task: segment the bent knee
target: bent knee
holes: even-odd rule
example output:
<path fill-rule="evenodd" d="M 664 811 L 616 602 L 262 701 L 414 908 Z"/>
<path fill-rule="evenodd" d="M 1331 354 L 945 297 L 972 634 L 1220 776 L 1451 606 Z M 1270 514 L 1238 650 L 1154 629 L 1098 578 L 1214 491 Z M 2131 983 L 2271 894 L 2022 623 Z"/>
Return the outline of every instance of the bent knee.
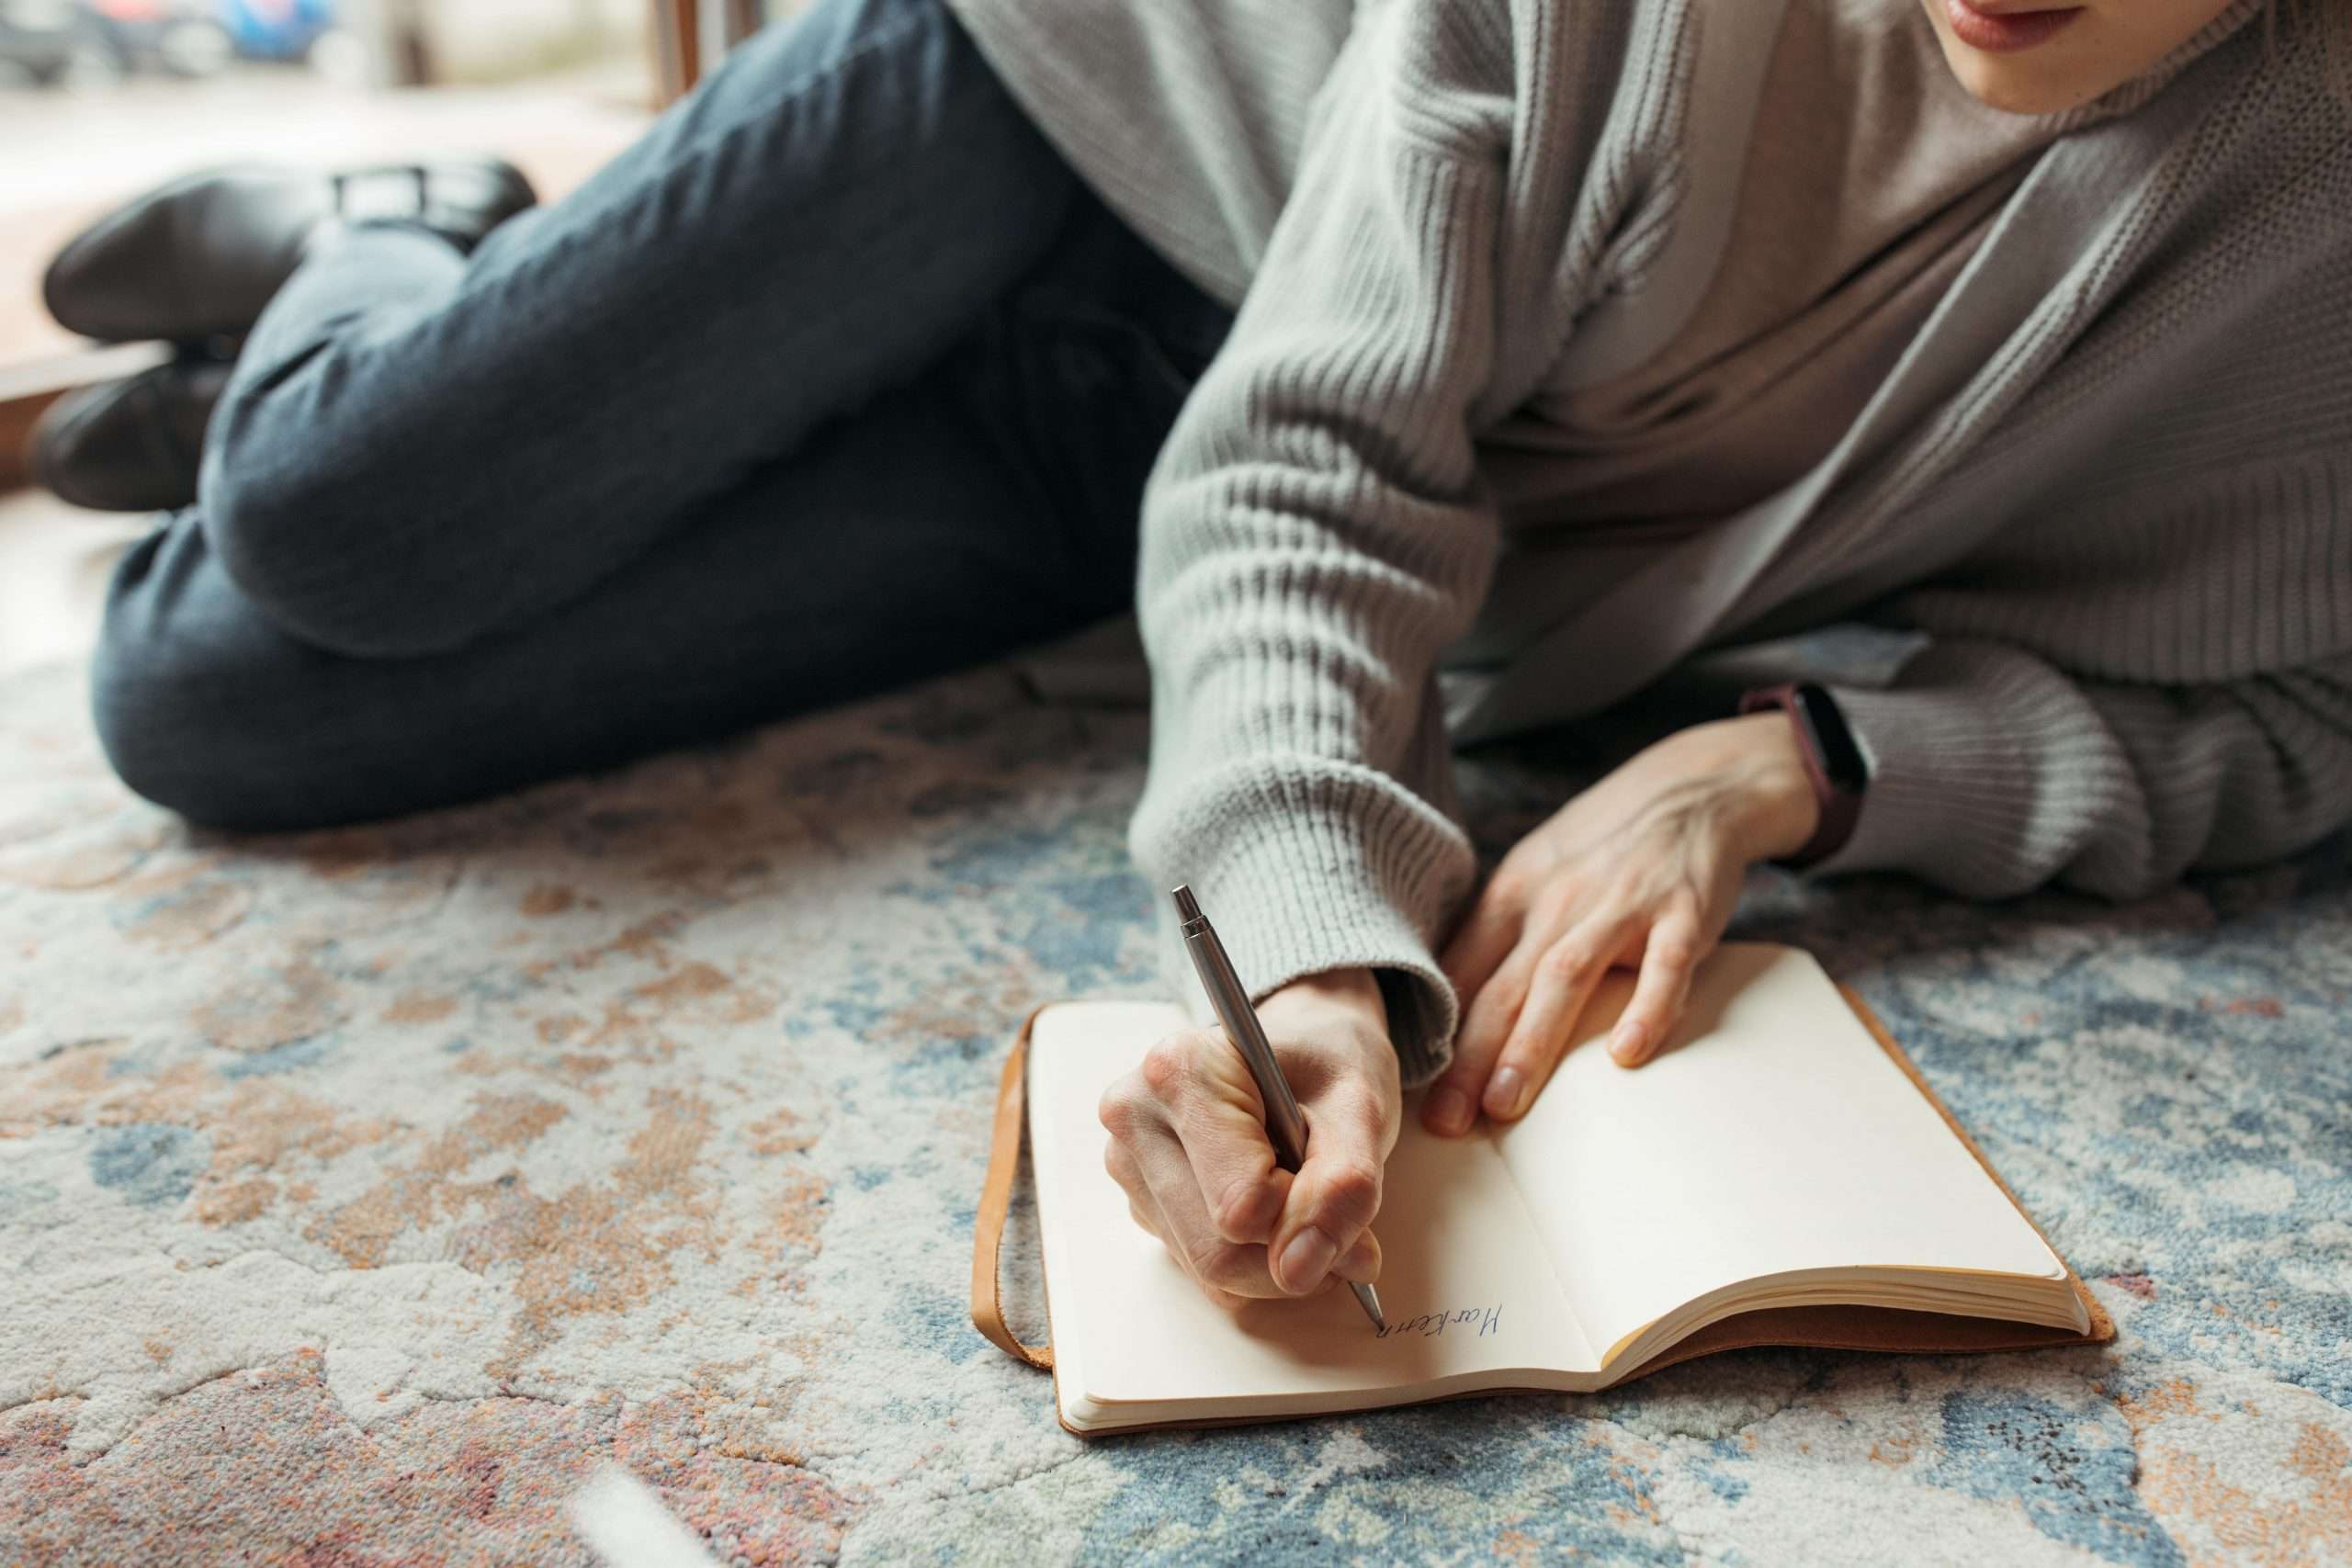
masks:
<path fill-rule="evenodd" d="M 314 825 L 285 818 L 266 797 L 261 768 L 251 745 L 255 717 L 232 694 L 160 657 L 160 649 L 124 644 L 109 637 L 95 660 L 91 687 L 92 719 L 103 750 L 118 776 L 135 793 L 200 825 L 232 829 L 258 829 Z"/>
<path fill-rule="evenodd" d="M 200 492 L 207 530 L 224 572 L 254 605 L 292 636 L 326 651 L 356 657 L 403 652 L 382 595 L 356 575 L 347 554 L 338 548 L 339 528 L 352 518 L 351 498 L 337 485 L 316 479 L 286 466 L 240 460 L 232 450 L 207 463 Z"/>
<path fill-rule="evenodd" d="M 473 628 L 451 618 L 464 608 L 447 596 L 420 592 L 385 560 L 385 541 L 401 536 L 396 515 L 413 481 L 306 432 L 287 433 L 288 414 L 264 411 L 265 393 L 223 407 L 209 442 L 198 487 L 205 530 L 221 569 L 253 604 L 290 635 L 323 651 L 356 658 L 409 657 L 443 650 L 467 639 Z"/>
<path fill-rule="evenodd" d="M 338 803 L 316 776 L 306 776 L 306 743 L 297 705 L 284 700 L 310 655 L 235 601 L 185 519 L 142 542 L 119 567 L 91 670 L 91 715 L 99 743 L 115 772 L 134 793 L 205 826 L 250 830 L 316 827 L 339 819 Z"/>
<path fill-rule="evenodd" d="M 104 752 L 119 778 L 137 795 L 204 826 L 241 828 L 239 801 L 222 791 L 223 779 L 209 763 L 198 729 L 179 723 L 170 701 L 162 697 L 154 684 L 127 671 L 120 660 L 103 655 L 95 668 L 91 690 L 93 723 Z"/>

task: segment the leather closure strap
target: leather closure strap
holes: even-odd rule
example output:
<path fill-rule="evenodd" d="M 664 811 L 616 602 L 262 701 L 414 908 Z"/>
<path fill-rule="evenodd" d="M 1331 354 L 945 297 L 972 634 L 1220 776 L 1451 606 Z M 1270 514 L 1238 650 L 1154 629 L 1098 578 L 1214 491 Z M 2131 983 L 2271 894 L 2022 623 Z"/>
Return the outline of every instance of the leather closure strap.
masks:
<path fill-rule="evenodd" d="M 1051 1345 L 1029 1347 L 1013 1333 L 1004 1316 L 1000 1271 L 1002 1238 L 1018 1170 L 1026 1121 L 1025 1068 L 1031 1032 L 1036 1015 L 1034 1011 L 1024 1021 L 1010 1053 L 1001 1078 L 989 1156 L 976 1217 L 969 1310 L 977 1330 L 1004 1352 L 1035 1367 L 1050 1370 L 1054 1363 Z"/>

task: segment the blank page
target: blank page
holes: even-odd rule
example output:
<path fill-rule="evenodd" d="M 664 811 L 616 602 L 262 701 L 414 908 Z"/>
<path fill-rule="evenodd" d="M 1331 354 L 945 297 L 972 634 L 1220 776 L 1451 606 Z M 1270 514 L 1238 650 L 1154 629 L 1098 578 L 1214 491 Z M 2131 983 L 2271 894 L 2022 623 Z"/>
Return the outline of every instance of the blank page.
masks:
<path fill-rule="evenodd" d="M 1342 1286 L 1303 1300 L 1268 1301 L 1231 1314 L 1208 1301 L 1159 1241 L 1136 1228 L 1123 1192 L 1106 1173 L 1097 1105 L 1103 1090 L 1187 1018 L 1174 1005 L 1093 1001 L 1047 1008 L 1032 1026 L 1029 1074 L 1033 1148 L 1052 1328 L 1066 1407 L 1076 1394 L 1098 1404 L 1144 1401 L 1295 1403 L 1351 1392 L 1402 1390 L 1508 1368 L 1595 1369 L 1598 1359 L 1573 1325 L 1530 1215 L 1488 1140 L 1440 1140 L 1419 1133 L 1412 1116 L 1387 1168 L 1382 1213 L 1374 1224 L 1386 1256 L 1378 1290 L 1393 1332 L 1381 1337 Z"/>
<path fill-rule="evenodd" d="M 1545 1236 L 1577 1318 L 1601 1354 L 1675 1308 L 1711 1292 L 1786 1270 L 1865 1268 L 1969 1270 L 2063 1280 L 2063 1264 L 1860 1021 L 1815 959 L 1801 951 L 1765 944 L 1725 944 L 1701 966 L 1681 1026 L 1666 1052 L 1636 1070 L 1617 1067 L 1603 1044 L 1632 992 L 1632 975 L 1611 975 L 1577 1028 L 1577 1039 L 1527 1118 L 1494 1139 Z"/>

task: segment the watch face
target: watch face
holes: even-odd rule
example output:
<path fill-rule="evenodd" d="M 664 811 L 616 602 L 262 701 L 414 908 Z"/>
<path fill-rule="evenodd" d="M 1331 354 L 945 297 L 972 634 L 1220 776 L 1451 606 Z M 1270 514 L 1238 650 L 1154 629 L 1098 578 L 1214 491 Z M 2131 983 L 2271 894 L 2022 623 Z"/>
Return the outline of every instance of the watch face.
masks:
<path fill-rule="evenodd" d="M 1810 734 L 1828 781 L 1842 793 L 1860 795 L 1867 783 L 1868 770 L 1859 748 L 1829 693 L 1816 685 L 1799 686 L 1795 694 L 1798 714 Z"/>

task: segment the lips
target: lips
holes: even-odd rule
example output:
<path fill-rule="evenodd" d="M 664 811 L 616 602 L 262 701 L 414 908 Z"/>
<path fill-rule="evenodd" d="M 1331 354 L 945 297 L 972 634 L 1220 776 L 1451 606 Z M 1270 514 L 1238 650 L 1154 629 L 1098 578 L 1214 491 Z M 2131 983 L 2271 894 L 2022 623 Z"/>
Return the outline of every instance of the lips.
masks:
<path fill-rule="evenodd" d="M 1969 0 L 1944 0 L 1947 17 L 1955 35 L 1967 46 L 1983 51 L 2007 53 L 2030 49 L 2051 39 L 2083 14 L 2084 6 L 2026 10 L 1996 10 Z"/>

